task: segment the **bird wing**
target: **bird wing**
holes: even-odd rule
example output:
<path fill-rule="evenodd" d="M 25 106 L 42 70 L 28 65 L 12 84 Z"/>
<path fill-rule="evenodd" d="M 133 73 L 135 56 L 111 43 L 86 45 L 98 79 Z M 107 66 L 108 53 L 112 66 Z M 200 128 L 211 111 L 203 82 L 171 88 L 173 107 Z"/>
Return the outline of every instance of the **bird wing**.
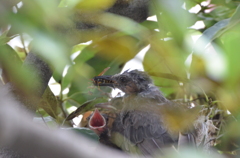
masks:
<path fill-rule="evenodd" d="M 124 113 L 123 116 L 119 115 L 116 119 L 113 125 L 112 132 L 113 133 L 112 137 L 117 145 L 124 150 L 130 152 L 140 153 L 144 155 L 151 155 L 158 150 L 160 151 L 165 148 L 175 143 L 177 143 L 177 137 L 175 137 L 169 134 L 167 130 L 164 126 L 159 115 L 159 114 L 154 113 L 152 112 L 135 110 L 133 111 L 129 111 Z"/>

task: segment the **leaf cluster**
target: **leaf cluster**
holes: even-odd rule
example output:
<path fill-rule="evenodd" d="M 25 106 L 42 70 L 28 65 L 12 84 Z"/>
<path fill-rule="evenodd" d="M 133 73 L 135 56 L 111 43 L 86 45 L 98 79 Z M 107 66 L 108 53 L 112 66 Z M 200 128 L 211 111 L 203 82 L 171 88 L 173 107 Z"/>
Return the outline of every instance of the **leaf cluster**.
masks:
<path fill-rule="evenodd" d="M 65 125 L 71 127 L 75 126 L 71 119 L 94 109 L 96 104 L 106 102 L 111 99 L 110 95 L 111 89 L 107 88 L 103 89 L 92 85 L 91 79 L 101 73 L 107 67 L 111 67 L 104 75 L 112 75 L 121 72 L 128 61 L 135 59 L 153 79 L 155 85 L 159 86 L 161 90 L 168 98 L 201 107 L 201 112 L 198 117 L 205 123 L 213 122 L 208 126 L 209 130 L 214 129 L 211 136 L 214 140 L 212 144 L 220 153 L 238 154 L 240 138 L 240 125 L 239 121 L 240 111 L 239 107 L 240 83 L 239 52 L 240 31 L 239 27 L 240 15 L 239 0 L 214 0 L 206 2 L 202 0 L 149 0 L 151 13 L 156 19 L 155 21 L 149 20 L 139 23 L 126 17 L 108 12 L 108 8 L 123 1 L 119 0 L 102 0 L 101 5 L 95 1 L 83 0 L 68 1 L 64 0 L 60 2 L 56 0 L 50 1 L 45 0 L 39 1 L 24 0 L 22 1 L 14 0 L 7 2 L 1 2 L 0 9 L 0 24 L 1 28 L 0 43 L 0 54 L 1 78 L 4 83 L 11 82 L 19 86 L 21 90 L 26 91 L 34 85 L 28 85 L 31 73 L 20 68 L 28 53 L 33 51 L 47 62 L 54 71 L 53 78 L 60 89 L 58 94 L 53 93 L 53 89 L 47 88 L 37 109 L 37 116 L 45 118 L 52 118 L 46 122 L 50 127 L 52 121 L 59 126 Z M 190 27 L 200 20 L 204 23 L 204 28 L 198 29 Z M 141 60 L 135 56 L 144 49 L 148 48 Z M 13 39 L 17 39 L 21 46 L 11 45 Z M 130 5 L 138 0 L 124 1 L 125 5 Z M 189 10 L 196 6 L 200 9 L 194 13 Z M 200 140 L 206 145 L 205 137 Z M 192 39 L 200 35 L 196 42 Z"/>

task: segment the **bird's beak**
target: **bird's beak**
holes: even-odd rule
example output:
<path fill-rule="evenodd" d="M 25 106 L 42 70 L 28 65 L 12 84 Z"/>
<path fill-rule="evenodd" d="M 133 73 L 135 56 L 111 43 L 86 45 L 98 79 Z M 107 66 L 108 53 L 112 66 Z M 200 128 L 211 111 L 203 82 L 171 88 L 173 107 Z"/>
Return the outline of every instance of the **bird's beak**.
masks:
<path fill-rule="evenodd" d="M 116 86 L 114 86 L 116 83 L 112 77 L 113 76 L 97 76 L 92 79 L 94 85 L 97 86 L 108 86 L 113 88 Z"/>
<path fill-rule="evenodd" d="M 102 115 L 96 108 L 95 110 L 91 116 L 89 120 L 89 121 L 88 125 L 90 129 L 94 131 L 95 133 L 99 135 L 105 131 L 106 127 L 106 120 Z"/>

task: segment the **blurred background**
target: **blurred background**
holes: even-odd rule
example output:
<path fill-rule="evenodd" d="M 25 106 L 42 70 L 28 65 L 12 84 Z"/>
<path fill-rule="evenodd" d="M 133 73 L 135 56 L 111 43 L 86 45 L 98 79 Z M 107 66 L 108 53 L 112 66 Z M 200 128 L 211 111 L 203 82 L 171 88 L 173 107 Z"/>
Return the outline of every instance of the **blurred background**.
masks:
<path fill-rule="evenodd" d="M 239 50 L 240 32 L 240 15 L 239 0 L 173 0 L 169 1 L 163 0 L 103 0 L 99 1 L 89 0 L 54 0 L 50 1 L 44 0 L 39 1 L 23 0 L 13 0 L 9 1 L 0 1 L 0 66 L 1 82 L 5 84 L 11 83 L 26 97 L 33 98 L 33 92 L 38 91 L 38 80 L 45 80 L 49 81 L 48 87 L 43 88 L 44 92 L 36 106 L 30 108 L 36 114 L 34 120 L 51 128 L 67 127 L 81 131 L 87 124 L 85 113 L 94 109 L 95 104 L 105 102 L 118 95 L 120 91 L 113 91 L 109 88 L 100 88 L 93 86 L 91 78 L 103 74 L 111 75 L 128 70 L 138 69 L 147 72 L 166 97 L 177 102 L 188 103 L 192 108 L 197 106 L 201 109 L 196 118 L 204 123 L 207 129 L 205 135 L 201 137 L 198 145 L 205 145 L 226 157 L 238 157 L 240 141 L 240 125 L 239 121 L 240 115 L 240 70 L 239 66 L 240 56 Z M 49 66 L 51 70 L 50 78 L 39 78 L 36 70 L 30 67 L 37 61 L 26 58 L 29 53 L 35 54 Z M 180 117 L 184 121 L 189 118 L 188 113 Z M 111 93 L 110 97 L 101 92 Z M 105 73 L 103 70 L 110 67 Z M 207 142 L 206 137 L 210 137 Z M 92 131 L 83 131 L 87 133 Z"/>

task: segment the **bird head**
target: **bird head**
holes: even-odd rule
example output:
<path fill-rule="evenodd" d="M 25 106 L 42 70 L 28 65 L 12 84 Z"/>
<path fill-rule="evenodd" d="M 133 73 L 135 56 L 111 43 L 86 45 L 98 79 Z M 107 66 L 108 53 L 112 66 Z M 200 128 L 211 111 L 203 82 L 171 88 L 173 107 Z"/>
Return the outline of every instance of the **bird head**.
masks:
<path fill-rule="evenodd" d="M 130 94 L 139 93 L 145 90 L 149 87 L 149 84 L 152 84 L 152 80 L 150 78 L 145 72 L 136 70 L 131 70 L 133 71 L 126 71 L 121 74 L 117 74 L 112 76 L 97 76 L 93 78 L 93 81 L 94 85 L 99 86 L 109 86 L 115 88 L 117 88 L 121 90 L 127 94 Z"/>

